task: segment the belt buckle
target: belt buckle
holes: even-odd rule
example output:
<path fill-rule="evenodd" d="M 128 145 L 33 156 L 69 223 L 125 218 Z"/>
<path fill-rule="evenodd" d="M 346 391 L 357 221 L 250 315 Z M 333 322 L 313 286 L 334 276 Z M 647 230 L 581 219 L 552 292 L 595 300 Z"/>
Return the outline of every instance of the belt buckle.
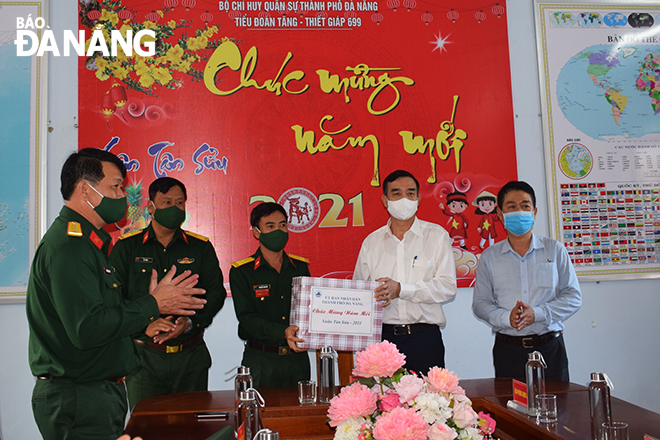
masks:
<path fill-rule="evenodd" d="M 395 325 L 394 328 L 394 335 L 409 335 L 411 334 L 411 330 L 410 325 Z"/>
<path fill-rule="evenodd" d="M 278 346 L 278 355 L 286 355 L 290 353 L 291 349 L 288 347 L 282 346 Z"/>
<path fill-rule="evenodd" d="M 181 349 L 181 345 L 175 345 L 173 346 L 166 346 L 166 353 L 170 354 L 171 353 L 176 353 L 180 351 Z"/>
<path fill-rule="evenodd" d="M 523 347 L 529 349 L 534 348 L 534 346 L 535 346 L 533 342 L 535 338 L 524 338 L 523 337 L 522 342 Z"/>

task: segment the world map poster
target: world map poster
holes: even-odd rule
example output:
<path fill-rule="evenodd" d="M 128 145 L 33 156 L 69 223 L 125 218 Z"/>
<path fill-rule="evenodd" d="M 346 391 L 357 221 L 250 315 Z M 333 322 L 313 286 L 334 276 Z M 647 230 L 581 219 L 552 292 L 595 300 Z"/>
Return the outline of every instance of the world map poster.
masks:
<path fill-rule="evenodd" d="M 660 276 L 660 4 L 621 2 L 601 4 L 552 3 L 537 0 L 535 6 L 544 121 L 547 179 L 553 235 L 566 246 L 579 276 L 585 279 L 622 279 Z"/>
<path fill-rule="evenodd" d="M 79 146 L 104 148 L 120 156 L 129 170 L 125 184 L 130 207 L 121 234 L 145 227 L 150 220 L 147 210 L 148 186 L 156 177 L 169 176 L 185 182 L 188 192 L 186 228 L 209 238 L 217 250 L 223 272 L 227 275 L 231 263 L 253 254 L 259 245 L 250 231 L 249 213 L 261 201 L 279 201 L 288 213 L 290 237 L 285 251 L 310 259 L 311 275 L 350 279 L 363 238 L 386 223 L 389 217 L 381 201 L 383 179 L 394 170 L 407 169 L 419 179 L 421 200 L 418 218 L 444 226 L 452 237 L 459 286 L 471 286 L 481 251 L 506 236 L 501 223 L 494 220 L 492 197 L 504 183 L 517 177 L 505 1 L 444 1 L 400 0 L 362 1 L 309 1 L 93 0 L 79 3 L 79 31 L 85 32 L 86 48 L 108 45 L 109 51 L 79 57 Z M 129 31 L 154 30 L 155 55 L 111 51 L 114 31 L 126 39 Z"/>

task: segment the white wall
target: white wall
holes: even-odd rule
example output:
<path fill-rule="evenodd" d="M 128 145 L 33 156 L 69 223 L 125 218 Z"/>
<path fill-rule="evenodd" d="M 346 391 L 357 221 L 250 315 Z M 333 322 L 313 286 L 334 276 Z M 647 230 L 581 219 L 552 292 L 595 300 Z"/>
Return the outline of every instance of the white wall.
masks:
<path fill-rule="evenodd" d="M 567 321 L 565 336 L 568 351 L 572 381 L 585 384 L 591 371 L 606 371 L 615 383 L 614 395 L 660 413 L 660 397 L 655 377 L 660 360 L 660 352 L 656 338 L 660 333 L 660 321 L 657 316 L 660 305 L 660 280 L 637 280 L 624 282 L 582 283 L 583 308 Z M 547 234 L 546 200 L 538 76 L 537 72 L 533 9 L 531 0 L 507 0 L 519 177 L 536 188 L 539 208 L 535 232 Z M 23 305 L 0 305 L 0 438 L 7 440 L 25 440 L 38 439 L 39 435 L 32 417 L 30 399 L 33 383 L 27 361 L 27 338 L 28 328 Z M 49 118 L 54 129 L 48 138 L 48 223 L 56 217 L 62 203 L 59 193 L 59 173 L 65 156 L 77 147 L 76 119 L 77 113 L 77 86 L 76 59 L 59 57 L 50 59 L 49 95 Z M 456 299 L 445 307 L 449 323 L 444 331 L 447 367 L 466 378 L 493 377 L 491 348 L 493 340 L 489 327 L 475 319 L 470 309 L 472 289 L 460 289 Z M 237 323 L 230 299 L 207 332 L 206 339 L 214 359 L 210 380 L 210 389 L 230 389 L 232 382 L 225 382 L 223 372 L 240 363 L 242 349 L 237 334 Z M 77 25 L 75 2 L 51 2 L 50 25 L 58 36 L 63 29 L 75 29 Z"/>

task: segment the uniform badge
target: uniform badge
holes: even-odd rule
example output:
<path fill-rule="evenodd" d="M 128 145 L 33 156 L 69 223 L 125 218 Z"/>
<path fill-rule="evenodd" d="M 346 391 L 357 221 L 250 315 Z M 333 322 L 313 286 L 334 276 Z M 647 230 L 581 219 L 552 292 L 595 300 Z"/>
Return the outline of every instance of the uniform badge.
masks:
<path fill-rule="evenodd" d="M 153 258 L 149 257 L 135 257 L 135 262 L 138 263 L 153 263 Z"/>
<path fill-rule="evenodd" d="M 112 274 L 112 269 L 104 267 L 103 270 L 104 268 L 105 273 L 109 275 Z"/>
<path fill-rule="evenodd" d="M 271 286 L 267 284 L 262 284 L 264 285 L 253 285 L 253 289 L 257 298 L 268 297 L 270 292 L 270 288 Z"/>
<path fill-rule="evenodd" d="M 182 264 L 190 264 L 194 262 L 195 260 L 196 259 L 192 258 L 185 257 L 181 259 L 177 259 L 177 263 Z"/>

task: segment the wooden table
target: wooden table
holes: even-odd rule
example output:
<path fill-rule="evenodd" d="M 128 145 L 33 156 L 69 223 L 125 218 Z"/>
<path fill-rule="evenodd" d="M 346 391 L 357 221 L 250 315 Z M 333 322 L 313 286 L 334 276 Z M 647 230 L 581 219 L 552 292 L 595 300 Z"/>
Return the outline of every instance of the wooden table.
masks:
<path fill-rule="evenodd" d="M 131 414 L 125 433 L 135 436 L 140 436 L 145 440 L 203 440 L 229 424 L 234 425 L 234 391 L 223 391 L 196 392 L 168 395 L 147 399 L 138 403 Z M 298 438 L 331 439 L 335 432 L 326 424 L 328 404 L 299 405 L 296 389 L 265 389 L 260 391 L 266 403 L 265 408 L 260 409 L 265 427 L 280 432 L 280 438 Z"/>
<path fill-rule="evenodd" d="M 589 440 L 591 436 L 590 413 L 588 392 L 564 393 L 552 392 L 557 395 L 558 419 L 556 423 L 550 424 L 537 424 L 534 419 L 505 407 L 509 397 L 486 397 L 479 400 L 480 409 L 491 414 L 497 422 L 497 431 L 502 440 L 511 439 L 540 440 Z M 645 434 L 660 438 L 660 414 L 652 412 L 617 398 L 611 399 L 613 421 L 621 421 L 629 424 L 629 440 L 642 440 Z"/>
<path fill-rule="evenodd" d="M 510 379 L 476 379 L 461 381 L 461 385 L 473 402 L 474 410 L 489 412 L 497 422 L 496 436 L 504 440 L 558 440 L 590 440 L 590 423 L 588 393 L 586 387 L 572 383 L 558 382 L 547 382 L 546 391 L 558 395 L 558 422 L 552 426 L 537 425 L 533 419 L 506 407 L 506 402 L 512 398 L 512 383 Z M 225 426 L 233 424 L 234 414 L 233 391 L 209 391 L 162 396 L 143 400 L 133 410 L 125 432 L 133 436 L 140 436 L 145 440 L 203 440 Z M 299 405 L 296 389 L 265 389 L 260 391 L 267 405 L 261 412 L 265 426 L 280 433 L 280 439 L 332 439 L 335 431 L 326 424 L 327 404 Z M 612 403 L 614 420 L 630 423 L 630 440 L 642 440 L 645 433 L 660 438 L 660 415 L 643 409 L 614 397 Z"/>

